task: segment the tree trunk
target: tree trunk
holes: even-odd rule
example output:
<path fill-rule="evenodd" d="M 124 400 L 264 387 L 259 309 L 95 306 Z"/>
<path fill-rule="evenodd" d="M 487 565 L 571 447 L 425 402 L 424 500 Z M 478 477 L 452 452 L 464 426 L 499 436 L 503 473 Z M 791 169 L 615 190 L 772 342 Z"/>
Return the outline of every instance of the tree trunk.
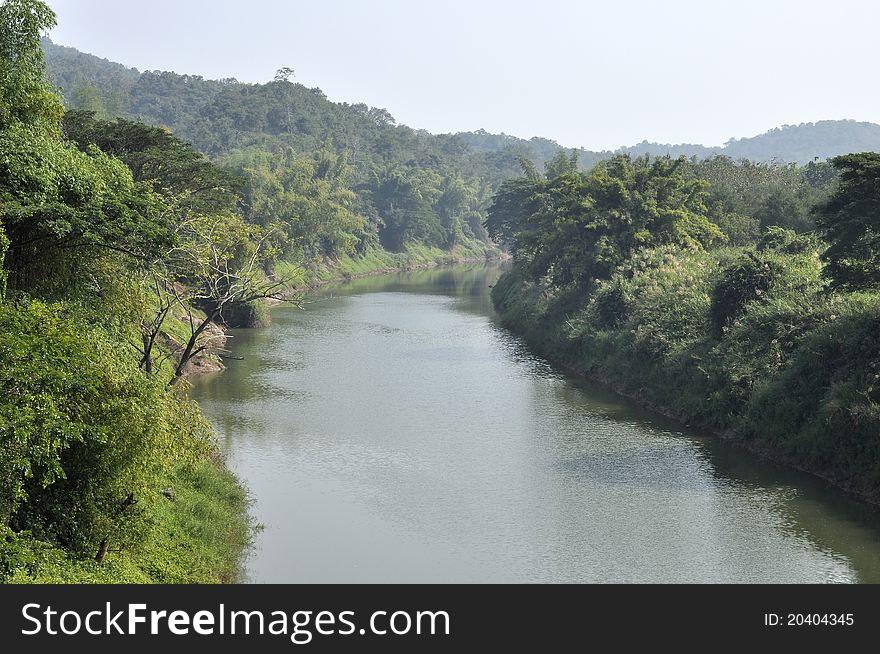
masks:
<path fill-rule="evenodd" d="M 219 310 L 214 310 L 199 326 L 193 333 L 189 340 L 176 369 L 174 377 L 169 384 L 173 386 L 178 384 L 182 377 L 186 366 L 192 357 L 199 337 L 205 330 L 208 326 L 219 314 Z"/>
<path fill-rule="evenodd" d="M 152 374 L 153 369 L 152 348 L 153 340 L 151 335 L 143 334 L 143 348 L 144 354 L 141 363 L 142 369 L 148 374 Z"/>
<path fill-rule="evenodd" d="M 109 550 L 109 540 L 105 539 L 101 542 L 100 547 L 95 559 L 98 564 L 103 564 L 105 558 Z"/>

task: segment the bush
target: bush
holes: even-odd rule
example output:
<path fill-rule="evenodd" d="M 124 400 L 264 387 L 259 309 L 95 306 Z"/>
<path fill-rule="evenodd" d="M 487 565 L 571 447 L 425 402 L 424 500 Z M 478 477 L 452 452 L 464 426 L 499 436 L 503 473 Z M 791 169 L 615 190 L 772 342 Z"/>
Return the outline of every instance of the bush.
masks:
<path fill-rule="evenodd" d="M 618 269 L 609 281 L 599 283 L 592 296 L 586 320 L 587 329 L 621 329 L 633 335 L 633 347 L 649 357 L 661 357 L 692 342 L 705 332 L 709 307 L 710 273 L 718 254 L 666 246 L 635 253 L 627 264 Z"/>
<path fill-rule="evenodd" d="M 860 293 L 842 297 L 826 304 L 823 317 L 795 343 L 789 362 L 778 374 L 766 377 L 755 385 L 754 397 L 748 408 L 745 425 L 748 434 L 768 442 L 816 470 L 832 476 L 859 490 L 880 487 L 880 337 L 880 295 Z"/>
<path fill-rule="evenodd" d="M 769 227 L 757 244 L 757 252 L 771 251 L 788 254 L 802 254 L 819 252 L 822 247 L 820 240 L 811 234 L 799 234 L 791 230 L 778 227 Z"/>
<path fill-rule="evenodd" d="M 599 328 L 606 329 L 615 327 L 622 323 L 628 316 L 631 301 L 626 284 L 620 277 L 616 276 L 609 281 L 600 285 L 594 294 L 593 301 L 594 322 Z"/>
<path fill-rule="evenodd" d="M 753 243 L 760 236 L 760 223 L 758 219 L 740 214 L 734 213 L 723 213 L 713 219 L 728 239 L 728 243 L 733 246 L 741 246 Z"/>
<path fill-rule="evenodd" d="M 721 278 L 716 284 L 712 292 L 711 316 L 715 337 L 720 338 L 726 328 L 730 326 L 734 320 L 743 314 L 748 303 L 758 300 L 769 290 L 780 273 L 780 268 L 774 261 L 757 257 L 754 253 L 748 252 L 733 265 L 724 270 Z"/>

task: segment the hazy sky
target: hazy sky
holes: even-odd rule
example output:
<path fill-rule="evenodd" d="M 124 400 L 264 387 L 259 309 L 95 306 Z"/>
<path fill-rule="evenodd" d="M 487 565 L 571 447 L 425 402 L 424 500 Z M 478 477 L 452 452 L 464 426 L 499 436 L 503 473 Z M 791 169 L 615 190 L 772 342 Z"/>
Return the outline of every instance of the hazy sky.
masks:
<path fill-rule="evenodd" d="M 362 102 L 387 109 L 402 123 L 436 132 L 487 130 L 525 137 L 546 136 L 566 145 L 600 149 L 632 144 L 642 140 L 720 145 L 732 137 L 752 136 L 783 124 L 843 118 L 880 122 L 880 86 L 876 72 L 880 0 L 601 0 L 464 0 L 47 0 L 60 16 L 53 40 L 136 68 L 170 70 L 213 78 L 234 77 L 247 82 L 268 82 L 280 66 L 294 67 L 297 82 L 322 88 L 333 101 Z"/>

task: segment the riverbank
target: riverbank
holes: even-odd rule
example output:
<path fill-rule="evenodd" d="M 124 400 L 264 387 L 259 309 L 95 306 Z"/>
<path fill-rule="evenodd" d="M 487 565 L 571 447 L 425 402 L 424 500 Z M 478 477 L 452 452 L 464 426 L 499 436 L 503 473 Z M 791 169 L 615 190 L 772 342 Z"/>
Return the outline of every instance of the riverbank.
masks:
<path fill-rule="evenodd" d="M 147 377 L 128 356 L 125 341 L 67 311 L 64 306 L 22 301 L 0 304 L 0 380 L 11 391 L 0 396 L 0 416 L 8 443 L 21 442 L 23 446 L 1 448 L 0 467 L 8 481 L 17 467 L 26 471 L 1 505 L 5 517 L 0 523 L 0 583 L 224 583 L 235 581 L 252 532 L 247 492 L 225 465 L 214 430 L 183 390 L 169 386 L 170 372 L 163 370 Z"/>
<path fill-rule="evenodd" d="M 328 284 L 337 283 L 399 272 L 429 269 L 440 266 L 482 262 L 497 259 L 502 259 L 506 256 L 500 250 L 477 241 L 460 244 L 449 250 L 418 244 L 408 244 L 401 253 L 393 253 L 378 247 L 369 249 L 361 255 L 345 255 L 335 260 L 319 262 L 298 275 L 293 264 L 280 262 L 276 268 L 276 275 L 281 279 L 291 279 L 296 280 L 288 290 L 292 295 L 315 289 Z"/>
<path fill-rule="evenodd" d="M 880 321 L 877 298 L 856 296 L 829 302 L 797 289 L 771 291 L 766 304 L 757 304 L 720 337 L 711 334 L 705 319 L 709 306 L 706 289 L 712 287 L 719 265 L 712 255 L 694 253 L 671 258 L 660 284 L 646 272 L 640 290 L 626 287 L 623 300 L 609 291 L 617 280 L 590 295 L 554 292 L 511 272 L 494 288 L 493 301 L 504 325 L 523 339 L 539 354 L 576 375 L 601 384 L 651 410 L 731 441 L 761 456 L 811 474 L 867 503 L 880 504 L 880 416 L 871 397 L 854 391 L 876 365 L 876 329 Z M 780 295 L 801 293 L 799 313 Z M 686 285 L 670 277 L 672 269 L 688 278 Z M 620 314 L 609 320 L 609 304 Z M 722 253 L 722 260 L 737 253 Z"/>
<path fill-rule="evenodd" d="M 248 513 L 247 492 L 218 457 L 193 466 L 181 467 L 168 477 L 168 497 L 155 490 L 158 499 L 150 504 L 150 530 L 142 541 L 121 551 L 111 552 L 101 565 L 90 558 L 77 556 L 58 545 L 38 539 L 28 534 L 0 528 L 0 583 L 17 584 L 220 584 L 237 583 L 241 577 L 241 560 L 250 543 L 252 526 Z"/>

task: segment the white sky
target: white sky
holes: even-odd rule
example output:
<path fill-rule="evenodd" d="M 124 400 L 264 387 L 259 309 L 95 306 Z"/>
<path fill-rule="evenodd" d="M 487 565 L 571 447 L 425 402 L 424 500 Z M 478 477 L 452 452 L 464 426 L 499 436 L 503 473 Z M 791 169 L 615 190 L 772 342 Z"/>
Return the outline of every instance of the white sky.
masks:
<path fill-rule="evenodd" d="M 880 122 L 880 86 L 877 73 L 880 0 L 475 0 L 47 0 L 60 16 L 53 40 L 136 68 L 170 70 L 212 78 L 231 77 L 250 82 L 266 82 L 284 65 L 296 69 L 296 82 L 321 87 L 333 101 L 362 102 L 387 109 L 402 123 L 436 132 L 485 130 L 524 137 L 545 136 L 566 145 L 602 149 L 648 141 L 718 145 L 733 137 L 752 136 L 783 124 L 843 118 Z"/>

